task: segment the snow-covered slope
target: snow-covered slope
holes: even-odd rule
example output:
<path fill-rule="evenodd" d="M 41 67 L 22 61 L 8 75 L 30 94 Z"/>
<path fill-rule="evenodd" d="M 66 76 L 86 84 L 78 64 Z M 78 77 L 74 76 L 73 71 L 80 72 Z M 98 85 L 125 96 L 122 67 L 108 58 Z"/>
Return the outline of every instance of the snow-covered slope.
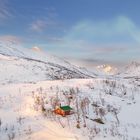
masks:
<path fill-rule="evenodd" d="M 139 108 L 140 104 L 140 95 L 139 93 L 140 87 L 138 86 L 129 79 L 108 79 L 95 78 L 93 79 L 79 79 L 46 81 L 38 82 L 35 84 L 14 84 L 0 85 L 0 140 L 140 140 L 140 122 L 139 120 L 140 116 L 140 112 Z M 73 108 L 74 114 L 64 117 L 57 115 L 52 112 L 55 107 L 55 103 L 63 105 L 69 104 Z M 104 124 L 103 124 L 95 120 L 100 118 Z"/>
<path fill-rule="evenodd" d="M 0 140 L 74 140 L 140 140 L 140 120 L 139 122 L 140 114 L 139 108 L 140 104 L 140 78 L 131 78 L 134 77 L 139 76 L 140 68 L 140 64 L 132 62 L 122 73 L 115 76 L 104 76 L 103 74 L 97 77 L 87 70 L 76 67 L 61 59 L 42 52 L 23 48 L 11 42 L 1 42 L 0 45 Z M 63 105 L 70 105 L 73 109 L 73 114 L 64 117 L 54 114 L 53 110 L 60 104 Z M 82 79 L 84 78 L 91 78 L 89 79 Z M 69 79 L 71 80 L 64 80 Z"/>
<path fill-rule="evenodd" d="M 86 70 L 83 70 L 75 66 L 64 60 L 54 56 L 41 52 L 36 52 L 32 50 L 24 48 L 21 47 L 11 42 L 2 42 L 1 40 L 0 45 L 0 72 L 1 74 L 0 79 L 1 83 L 10 82 L 8 83 L 17 82 L 32 82 L 44 80 L 62 79 L 81 78 L 91 78 L 95 76 L 94 74 Z"/>
<path fill-rule="evenodd" d="M 127 66 L 124 68 L 125 69 L 121 71 L 118 75 L 122 77 L 140 77 L 140 63 L 136 62 L 132 61 L 134 62 L 132 62 Z"/>

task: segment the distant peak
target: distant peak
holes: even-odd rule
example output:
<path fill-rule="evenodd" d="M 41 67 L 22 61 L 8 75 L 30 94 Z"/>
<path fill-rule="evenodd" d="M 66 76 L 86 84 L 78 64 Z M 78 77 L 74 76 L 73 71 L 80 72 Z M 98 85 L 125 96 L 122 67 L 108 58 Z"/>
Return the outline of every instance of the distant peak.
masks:
<path fill-rule="evenodd" d="M 129 69 L 127 68 L 138 67 L 140 66 L 140 63 L 136 62 L 137 61 L 133 61 L 125 68 Z"/>
<path fill-rule="evenodd" d="M 136 62 L 137 61 L 133 61 L 129 64 L 131 65 L 138 66 L 140 66 L 140 63 Z"/>
<path fill-rule="evenodd" d="M 97 69 L 107 74 L 115 74 L 117 72 L 117 68 L 114 67 L 108 64 L 102 64 L 104 65 L 100 65 L 96 66 Z"/>
<path fill-rule="evenodd" d="M 30 49 L 37 52 L 42 52 L 42 49 L 41 48 L 37 46 L 34 46 Z"/>

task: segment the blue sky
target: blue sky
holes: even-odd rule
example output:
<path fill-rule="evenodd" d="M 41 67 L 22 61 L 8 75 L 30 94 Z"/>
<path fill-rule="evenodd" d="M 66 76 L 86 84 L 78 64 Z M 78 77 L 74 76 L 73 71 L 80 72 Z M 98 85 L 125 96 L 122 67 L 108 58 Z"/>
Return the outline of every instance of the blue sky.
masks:
<path fill-rule="evenodd" d="M 117 65 L 125 64 L 135 60 L 138 61 L 140 60 L 140 17 L 139 19 L 140 7 L 139 9 L 140 1 L 138 0 L 72 0 L 0 0 L 0 39 L 10 39 L 19 43 L 25 47 L 32 48 L 33 46 L 37 46 L 50 53 L 73 60 L 80 63 L 92 65 L 96 63 L 109 63 Z"/>

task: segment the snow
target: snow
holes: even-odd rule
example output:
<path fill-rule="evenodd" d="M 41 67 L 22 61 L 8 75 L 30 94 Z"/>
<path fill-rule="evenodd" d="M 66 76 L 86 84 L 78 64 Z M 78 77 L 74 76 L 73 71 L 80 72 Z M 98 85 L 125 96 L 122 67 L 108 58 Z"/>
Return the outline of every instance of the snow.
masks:
<path fill-rule="evenodd" d="M 88 71 L 89 70 L 84 70 L 77 67 L 64 60 L 46 53 L 35 52 L 29 49 L 26 49 L 16 45 L 13 45 L 10 41 L 6 44 L 2 42 L 0 42 L 0 67 L 3 69 L 0 69 L 1 76 L 0 77 L 0 83 L 6 84 L 5 83 L 34 82 L 47 80 L 62 79 L 81 78 L 86 78 L 95 77 L 95 74 Z"/>
<path fill-rule="evenodd" d="M 41 96 L 47 96 L 47 100 L 50 105 L 50 98 L 55 96 L 58 89 L 61 97 L 61 101 L 67 102 L 63 95 L 61 91 L 63 90 L 68 91 L 68 89 L 78 87 L 80 91 L 78 95 L 80 100 L 80 98 L 89 97 L 90 101 L 95 101 L 100 102 L 100 96 L 105 100 L 106 104 L 112 105 L 117 108 L 121 108 L 118 117 L 120 121 L 120 125 L 117 127 L 117 131 L 126 137 L 127 134 L 130 139 L 134 137 L 140 138 L 139 132 L 140 130 L 140 124 L 139 119 L 140 115 L 139 108 L 140 95 L 136 92 L 136 99 L 134 104 L 130 97 L 130 93 L 124 97 L 116 94 L 112 95 L 107 95 L 103 92 L 101 93 L 103 87 L 104 79 L 100 78 L 95 79 L 81 79 L 63 80 L 45 81 L 39 82 L 35 84 L 15 84 L 1 85 L 0 90 L 0 98 L 2 103 L 0 106 L 1 107 L 0 111 L 2 123 L 1 129 L 3 130 L 6 126 L 7 123 L 10 128 L 14 124 L 15 139 L 21 139 L 28 138 L 38 140 L 53 140 L 57 139 L 64 140 L 88 140 L 90 134 L 88 128 L 96 127 L 102 129 L 99 135 L 95 136 L 95 140 L 98 139 L 122 139 L 117 137 L 112 138 L 109 134 L 104 134 L 103 128 L 110 129 L 112 125 L 116 124 L 116 119 L 109 112 L 106 116 L 105 126 L 103 125 L 87 120 L 87 128 L 81 126 L 80 130 L 75 127 L 75 119 L 74 115 L 64 118 L 58 115 L 56 118 L 52 117 L 51 118 L 43 116 L 40 110 L 34 110 L 34 100 L 33 96 L 40 95 L 39 90 L 41 86 L 42 92 Z M 134 85 L 129 84 L 129 80 L 121 80 L 121 84 L 127 83 L 128 88 L 132 88 Z M 20 117 L 24 117 L 22 124 L 20 126 L 16 119 Z M 95 116 L 94 112 L 92 112 L 92 108 L 90 108 L 90 112 L 88 116 L 93 119 Z M 2 135 L 0 135 L 2 139 L 7 140 L 8 131 Z M 70 128 L 67 124 L 67 119 L 71 120 Z M 59 118 L 64 126 L 64 129 L 59 122 Z M 94 89 L 91 89 L 91 85 L 94 85 Z M 24 128 L 28 132 L 24 134 Z M 18 128 L 22 134 L 19 135 Z M 120 84 L 120 81 L 117 81 L 117 84 Z M 31 132 L 29 131 L 29 127 L 31 127 Z M 75 108 L 74 104 L 70 105 Z M 127 127 L 127 132 L 124 131 Z M 9 133 L 12 131 L 8 129 Z M 50 107 L 49 105 L 45 107 Z"/>
<path fill-rule="evenodd" d="M 100 65 L 96 66 L 97 72 L 101 74 L 101 73 L 105 75 L 105 74 L 109 75 L 113 75 L 117 73 L 118 71 L 119 70 L 115 67 L 108 64 L 102 64 L 104 65 Z"/>
<path fill-rule="evenodd" d="M 1 100 L 2 102 L 4 99 L 4 103 L 1 106 L 0 112 L 1 116 L 2 124 L 1 128 L 5 126 L 5 124 L 11 125 L 9 124 L 14 124 L 15 129 L 18 127 L 18 123 L 16 121 L 17 118 L 21 116 L 25 118 L 26 120 L 24 125 L 27 127 L 27 125 L 34 127 L 32 128 L 35 132 L 31 135 L 29 136 L 33 139 L 38 140 L 44 140 L 48 139 L 53 140 L 59 139 L 57 140 L 76 140 L 78 136 L 78 134 L 74 134 L 68 130 L 67 129 L 67 128 L 64 129 L 56 123 L 56 122 L 45 119 L 41 116 L 40 117 L 40 113 L 39 113 L 34 110 L 33 109 L 33 100 L 30 94 L 31 94 L 30 91 L 39 86 L 43 84 L 41 83 L 37 84 L 39 85 L 23 84 L 19 84 L 21 85 L 16 84 L 1 86 L 0 90 L 0 94 Z M 17 140 L 26 138 L 27 137 L 23 132 L 23 137 L 22 135 L 20 136 L 17 135 L 15 139 L 17 139 Z M 8 139 L 8 137 L 4 136 L 8 134 L 6 134 L 2 134 L 4 135 L 0 135 L 0 139 Z M 51 82 L 43 82 L 45 87 L 47 85 Z M 83 139 L 81 138 L 80 138 L 81 140 Z M 0 132 L 1 133 L 2 129 Z M 18 131 L 16 130 L 13 131 Z"/>
<path fill-rule="evenodd" d="M 129 77 L 134 78 L 139 78 L 140 74 L 139 76 L 140 70 L 140 63 L 136 62 L 132 61 L 134 62 L 132 62 L 123 69 L 125 70 L 123 70 L 118 74 L 119 76 L 129 78 Z"/>
<path fill-rule="evenodd" d="M 22 58 L 28 60 L 32 60 L 40 62 L 40 61 L 44 63 L 44 62 L 47 63 L 55 64 L 55 65 L 64 67 L 72 71 L 76 71 L 82 74 L 86 74 L 88 78 L 89 77 L 94 77 L 95 75 L 94 73 L 87 71 L 89 70 L 84 70 L 77 67 L 62 59 L 53 55 L 51 55 L 45 52 L 44 53 L 42 52 L 35 52 L 35 51 L 30 49 L 24 48 L 23 47 L 16 44 L 13 44 L 13 42 L 8 42 L 10 41 L 6 42 L 0 41 L 0 54 L 1 54 L 14 57 Z"/>
<path fill-rule="evenodd" d="M 78 140 L 140 140 L 140 120 L 139 122 L 140 112 L 139 108 L 140 104 L 140 81 L 139 72 L 140 64 L 134 63 L 128 66 L 125 71 L 120 74 L 111 76 L 107 75 L 98 75 L 87 70 L 76 67 L 62 59 L 56 57 L 45 53 L 35 52 L 31 50 L 20 47 L 10 42 L 0 42 L 0 140 Z M 53 113 L 54 105 L 60 103 L 63 105 L 70 105 L 74 110 L 74 114 L 64 117 L 57 115 Z M 103 120 L 104 124 L 94 121 L 98 119 Z M 44 106 L 45 111 L 41 110 Z M 68 98 L 72 96 L 72 99 Z"/>

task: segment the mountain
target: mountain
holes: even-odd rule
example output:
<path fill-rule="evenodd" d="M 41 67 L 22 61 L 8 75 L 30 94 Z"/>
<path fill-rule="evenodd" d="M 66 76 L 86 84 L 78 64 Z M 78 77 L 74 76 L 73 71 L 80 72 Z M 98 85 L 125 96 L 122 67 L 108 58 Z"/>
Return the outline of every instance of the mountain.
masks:
<path fill-rule="evenodd" d="M 140 114 L 139 108 L 140 104 L 140 79 L 126 78 L 126 79 L 122 76 L 138 75 L 139 73 L 140 67 L 139 63 L 134 62 L 127 66 L 117 79 L 114 75 L 109 76 L 103 75 L 97 76 L 84 68 L 77 67 L 64 60 L 39 50 L 39 48 L 35 48 L 35 50 L 22 48 L 12 42 L 0 42 L 0 115 L 0 140 L 23 140 L 27 139 L 40 140 L 90 140 L 132 140 L 140 140 L 140 120 L 139 122 Z M 62 106 L 69 105 L 73 108 L 73 110 L 70 115 L 64 117 L 54 114 L 53 110 L 61 104 Z M 99 71 L 104 70 L 109 73 L 112 67 L 108 65 L 98 66 Z M 63 80 L 54 80 L 56 79 L 65 79 Z M 83 79 L 88 78 L 90 79 Z"/>
<path fill-rule="evenodd" d="M 37 46 L 35 46 L 31 48 L 33 51 L 41 52 L 42 50 Z"/>
<path fill-rule="evenodd" d="M 125 77 L 139 77 L 140 73 L 140 63 L 134 61 L 132 62 L 125 67 L 118 75 Z"/>
<path fill-rule="evenodd" d="M 1 67 L 0 71 L 1 75 L 0 79 L 1 83 L 26 82 L 34 82 L 44 80 L 66 79 L 77 78 L 92 78 L 96 75 L 86 70 L 81 69 L 73 65 L 66 61 L 55 56 L 50 55 L 44 52 L 37 52 L 31 49 L 29 49 L 23 48 L 13 42 L 8 41 L 4 42 L 0 41 L 0 67 Z"/>
<path fill-rule="evenodd" d="M 97 72 L 103 74 L 108 75 L 112 75 L 117 73 L 118 69 L 108 64 L 102 64 L 104 65 L 100 65 L 96 66 L 96 68 Z"/>

